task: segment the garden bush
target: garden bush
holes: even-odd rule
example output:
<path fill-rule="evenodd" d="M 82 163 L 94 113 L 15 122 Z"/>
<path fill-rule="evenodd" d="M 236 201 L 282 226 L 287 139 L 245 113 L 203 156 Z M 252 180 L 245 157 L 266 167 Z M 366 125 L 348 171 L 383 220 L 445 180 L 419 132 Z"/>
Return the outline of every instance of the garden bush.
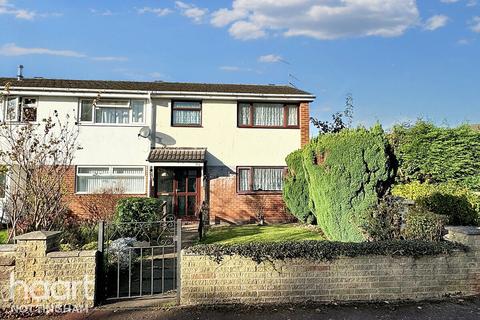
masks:
<path fill-rule="evenodd" d="M 367 214 L 362 226 L 366 239 L 370 241 L 377 241 L 397 239 L 401 239 L 401 230 L 403 219 L 403 214 L 406 210 L 405 206 L 400 199 L 392 196 L 386 196 L 378 202 L 379 203 L 371 207 L 367 212 Z"/>
<path fill-rule="evenodd" d="M 283 260 L 300 258 L 317 261 L 331 261 L 343 256 L 352 257 L 371 255 L 400 256 L 418 257 L 427 256 L 432 256 L 442 254 L 449 254 L 457 250 L 467 251 L 468 248 L 462 244 L 447 241 L 439 242 L 435 242 L 415 240 L 390 240 L 386 241 L 352 243 L 321 241 L 299 241 L 295 242 L 251 243 L 235 245 L 221 245 L 217 244 L 201 245 L 194 246 L 186 249 L 186 254 L 195 254 L 208 256 L 215 261 L 219 263 L 223 260 L 224 256 L 230 256 L 237 255 L 249 258 L 258 263 L 264 261 Z"/>
<path fill-rule="evenodd" d="M 404 238 L 408 240 L 420 240 L 441 241 L 446 233 L 445 226 L 448 220 L 447 216 L 431 213 L 419 207 L 414 207 L 409 210 L 405 217 L 405 227 L 402 233 Z"/>
<path fill-rule="evenodd" d="M 480 191 L 480 131 L 474 130 L 471 126 L 465 125 L 454 128 L 448 128 L 438 127 L 431 123 L 419 120 L 414 126 L 404 125 L 395 126 L 390 138 L 395 150 L 396 155 L 399 161 L 399 179 L 403 182 L 417 181 L 434 183 L 445 182 L 455 182 L 474 190 Z"/>
<path fill-rule="evenodd" d="M 392 194 L 413 200 L 420 206 L 436 214 L 445 215 L 449 218 L 448 223 L 452 225 L 479 225 L 480 219 L 480 196 L 467 188 L 453 183 L 432 184 L 428 183 L 413 182 L 394 186 Z"/>
<path fill-rule="evenodd" d="M 309 207 L 309 200 L 308 187 L 303 166 L 302 150 L 297 150 L 288 155 L 286 159 L 286 162 L 288 166 L 288 172 L 284 179 L 283 196 L 285 203 L 291 214 L 295 216 L 298 220 L 312 224 L 314 224 L 316 219 Z"/>
<path fill-rule="evenodd" d="M 162 201 L 157 198 L 132 197 L 130 198 L 119 199 L 116 207 L 115 222 L 150 222 L 159 221 L 162 217 Z"/>
<path fill-rule="evenodd" d="M 305 169 L 311 208 L 317 219 L 317 223 L 329 240 L 340 241 L 364 241 L 365 237 L 361 228 L 369 208 L 376 204 L 379 198 L 386 194 L 393 181 L 395 168 L 393 155 L 390 146 L 380 125 L 376 125 L 370 130 L 363 128 L 344 130 L 338 133 L 323 134 L 312 140 L 303 150 L 303 164 Z"/>

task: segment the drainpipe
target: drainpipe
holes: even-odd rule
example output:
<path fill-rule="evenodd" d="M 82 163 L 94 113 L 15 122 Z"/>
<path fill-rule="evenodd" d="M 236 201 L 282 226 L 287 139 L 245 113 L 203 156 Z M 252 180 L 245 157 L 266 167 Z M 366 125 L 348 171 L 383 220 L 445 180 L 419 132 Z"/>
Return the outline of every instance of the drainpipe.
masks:
<path fill-rule="evenodd" d="M 150 90 L 148 93 L 148 102 L 150 106 L 151 110 L 150 111 L 150 145 L 150 149 L 154 149 L 156 145 L 156 109 L 152 101 L 152 96 L 151 98 L 152 93 Z M 154 185 L 154 171 L 153 173 L 154 167 L 149 165 L 148 170 L 148 181 L 149 181 L 147 193 L 149 197 L 155 196 L 153 195 Z"/>

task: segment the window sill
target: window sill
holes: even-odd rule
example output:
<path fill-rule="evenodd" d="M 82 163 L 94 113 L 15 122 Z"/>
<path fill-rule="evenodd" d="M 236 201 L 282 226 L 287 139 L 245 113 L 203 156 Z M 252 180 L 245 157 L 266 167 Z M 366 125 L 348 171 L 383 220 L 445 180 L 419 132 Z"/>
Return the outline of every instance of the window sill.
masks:
<path fill-rule="evenodd" d="M 243 192 L 237 191 L 237 194 L 240 195 L 282 195 L 283 192 L 281 191 L 247 191 Z"/>
<path fill-rule="evenodd" d="M 131 124 L 133 123 L 125 124 L 121 124 L 101 123 L 93 123 L 77 122 L 77 125 L 81 126 L 90 127 L 134 127 L 138 128 L 139 127 L 143 127 L 147 125 L 144 123 L 139 123 Z"/>
<path fill-rule="evenodd" d="M 237 125 L 237 128 L 246 129 L 300 129 L 300 126 L 296 126 L 280 127 L 274 126 L 276 127 L 266 126 L 243 126 Z"/>

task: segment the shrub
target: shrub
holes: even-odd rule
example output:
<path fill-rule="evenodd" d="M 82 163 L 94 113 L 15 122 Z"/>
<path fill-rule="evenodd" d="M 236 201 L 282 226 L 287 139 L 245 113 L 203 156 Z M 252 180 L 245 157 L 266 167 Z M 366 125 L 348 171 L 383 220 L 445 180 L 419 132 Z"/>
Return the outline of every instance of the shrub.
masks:
<path fill-rule="evenodd" d="M 431 256 L 443 254 L 449 254 L 457 250 L 467 251 L 468 248 L 462 244 L 447 241 L 439 242 L 434 242 L 414 240 L 391 240 L 389 241 L 351 243 L 320 241 L 279 242 L 267 243 L 251 243 L 235 245 L 223 245 L 215 244 L 194 246 L 186 249 L 187 254 L 207 255 L 212 259 L 219 263 L 223 260 L 224 256 L 230 256 L 237 255 L 249 258 L 258 263 L 264 261 L 283 260 L 300 258 L 317 261 L 331 261 L 341 256 L 352 257 L 371 255 L 402 256 L 418 257 L 425 256 Z"/>
<path fill-rule="evenodd" d="M 318 224 L 329 240 L 342 241 L 363 241 L 365 238 L 361 229 L 367 211 L 372 206 L 388 191 L 394 176 L 394 163 L 389 144 L 380 125 L 376 126 L 369 130 L 363 128 L 343 130 L 339 133 L 324 134 L 312 140 L 303 150 L 303 162 L 306 174 L 310 202 Z"/>
<path fill-rule="evenodd" d="M 402 233 L 405 239 L 410 240 L 420 240 L 441 241 L 446 233 L 445 230 L 445 225 L 449 219 L 445 216 L 436 214 L 427 211 L 418 207 L 410 209 L 406 215 L 405 220 L 406 226 Z"/>
<path fill-rule="evenodd" d="M 465 187 L 452 183 L 433 184 L 416 182 L 412 182 L 407 184 L 397 185 L 392 189 L 392 194 L 413 200 L 420 206 L 434 213 L 448 216 L 449 220 L 448 223 L 452 225 L 478 225 L 480 221 L 480 195 L 476 194 Z"/>
<path fill-rule="evenodd" d="M 129 198 L 120 199 L 117 204 L 116 209 L 116 213 L 115 220 L 118 222 L 151 222 L 160 220 L 162 217 L 162 201 L 157 198 L 133 197 Z"/>
<path fill-rule="evenodd" d="M 480 132 L 467 125 L 460 126 L 455 128 L 442 128 L 425 121 L 418 121 L 414 126 L 403 125 L 395 126 L 393 132 L 390 137 L 400 164 L 399 177 L 402 182 L 418 181 L 425 182 L 454 182 L 464 185 L 469 188 L 480 191 L 480 136 Z"/>
<path fill-rule="evenodd" d="M 378 241 L 396 239 L 401 239 L 401 230 L 403 218 L 402 215 L 406 209 L 403 203 L 400 199 L 390 196 L 386 196 L 378 202 L 379 203 L 371 207 L 371 208 L 368 212 L 362 227 L 366 238 L 370 241 Z"/>
<path fill-rule="evenodd" d="M 288 172 L 284 179 L 283 196 L 285 203 L 291 214 L 295 216 L 298 220 L 312 224 L 315 222 L 315 217 L 312 213 L 309 207 L 309 200 L 308 187 L 303 167 L 302 156 L 302 150 L 297 150 L 288 155 L 286 159 L 286 162 L 288 166 Z"/>

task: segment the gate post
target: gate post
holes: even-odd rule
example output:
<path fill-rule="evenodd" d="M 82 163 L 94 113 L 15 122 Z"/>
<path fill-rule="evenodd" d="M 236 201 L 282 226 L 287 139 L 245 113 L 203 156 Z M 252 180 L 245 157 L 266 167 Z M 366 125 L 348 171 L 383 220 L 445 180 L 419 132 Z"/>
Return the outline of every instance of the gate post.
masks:
<path fill-rule="evenodd" d="M 105 222 L 101 220 L 98 225 L 97 251 L 96 278 L 96 294 L 95 296 L 96 304 L 105 300 L 106 296 L 105 297 L 106 292 L 105 287 L 105 281 L 106 275 L 105 277 L 104 258 L 104 242 Z"/>
<path fill-rule="evenodd" d="M 177 244 L 176 243 L 177 251 L 177 272 L 176 270 L 177 278 L 177 305 L 180 305 L 181 283 L 181 261 L 182 239 L 182 219 L 177 219 L 176 222 Z"/>

